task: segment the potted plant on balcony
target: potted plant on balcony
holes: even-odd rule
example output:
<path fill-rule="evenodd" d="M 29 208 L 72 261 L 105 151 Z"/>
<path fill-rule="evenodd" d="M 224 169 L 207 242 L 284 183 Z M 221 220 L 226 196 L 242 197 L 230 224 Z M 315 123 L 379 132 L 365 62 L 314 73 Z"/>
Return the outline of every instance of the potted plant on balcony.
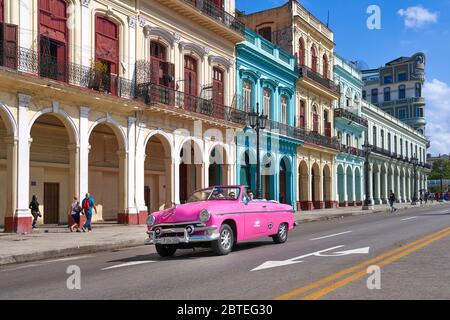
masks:
<path fill-rule="evenodd" d="M 92 73 L 91 75 L 89 87 L 90 88 L 97 91 L 103 92 L 107 91 L 108 85 L 107 80 L 108 66 L 106 62 L 96 60 L 93 64 L 91 68 Z"/>

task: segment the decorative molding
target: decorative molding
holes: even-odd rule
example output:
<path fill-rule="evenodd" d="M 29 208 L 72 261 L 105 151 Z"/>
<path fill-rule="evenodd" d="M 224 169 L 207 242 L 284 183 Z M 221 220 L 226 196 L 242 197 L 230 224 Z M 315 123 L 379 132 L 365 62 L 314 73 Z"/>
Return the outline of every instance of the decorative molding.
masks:
<path fill-rule="evenodd" d="M 137 24 L 137 17 L 135 16 L 129 16 L 128 19 L 128 23 L 130 28 L 135 29 Z"/>
<path fill-rule="evenodd" d="M 90 110 L 90 108 L 86 107 L 80 107 L 80 117 L 88 118 Z"/>
<path fill-rule="evenodd" d="M 187 42 L 181 41 L 179 44 L 180 50 L 189 50 L 194 52 L 203 59 L 209 54 L 210 50 L 207 48 L 201 47 L 201 46 L 194 43 Z"/>
<path fill-rule="evenodd" d="M 164 39 L 172 46 L 174 46 L 177 42 L 177 34 L 173 34 L 173 33 L 169 31 L 159 27 L 153 27 L 149 25 L 145 25 L 143 29 L 144 34 L 145 38 L 149 38 L 151 36 L 160 37 Z"/>
<path fill-rule="evenodd" d="M 91 0 L 82 0 L 82 1 L 81 3 L 83 7 L 89 8 L 89 7 Z"/>
<path fill-rule="evenodd" d="M 145 17 L 141 15 L 139 15 L 139 26 L 141 27 L 145 27 L 146 23 L 147 25 L 147 21 L 146 17 Z"/>
<path fill-rule="evenodd" d="M 53 113 L 59 113 L 60 105 L 61 104 L 57 101 L 53 101 L 52 104 Z"/>
<path fill-rule="evenodd" d="M 212 55 L 208 58 L 210 64 L 215 63 L 225 66 L 228 71 L 233 65 L 233 62 L 221 56 L 216 56 Z"/>
<path fill-rule="evenodd" d="M 19 103 L 19 107 L 21 107 L 28 108 L 31 101 L 31 96 L 19 93 L 18 96 Z"/>

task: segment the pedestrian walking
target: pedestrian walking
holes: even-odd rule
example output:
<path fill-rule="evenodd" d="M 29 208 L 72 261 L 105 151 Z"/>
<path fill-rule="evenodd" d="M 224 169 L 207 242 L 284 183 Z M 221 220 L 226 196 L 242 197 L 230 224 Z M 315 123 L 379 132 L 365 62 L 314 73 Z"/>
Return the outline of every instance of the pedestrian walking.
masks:
<path fill-rule="evenodd" d="M 74 222 L 74 224 L 69 227 L 70 231 L 73 232 L 76 228 L 76 232 L 81 232 L 80 227 L 81 229 L 80 223 L 82 208 L 79 201 L 77 197 L 74 197 L 73 201 L 71 205 L 70 214 Z"/>
<path fill-rule="evenodd" d="M 33 229 L 37 228 L 36 227 L 38 217 L 42 217 L 39 207 L 39 203 L 36 195 L 32 195 L 32 200 L 29 205 L 29 209 L 31 209 L 31 213 L 33 217 L 32 226 Z"/>
<path fill-rule="evenodd" d="M 396 201 L 396 197 L 393 191 L 391 189 L 389 198 L 390 210 L 391 214 L 392 212 L 396 212 L 397 210 L 398 209 L 394 207 L 395 201 Z"/>
<path fill-rule="evenodd" d="M 420 190 L 420 205 L 422 205 L 423 201 L 423 190 Z"/>
<path fill-rule="evenodd" d="M 97 210 L 94 199 L 91 197 L 90 193 L 86 193 L 86 195 L 82 202 L 82 207 L 83 213 L 86 217 L 86 222 L 83 226 L 82 231 L 83 229 L 83 232 L 89 231 L 89 233 L 92 229 L 91 225 L 92 215 L 92 209 L 94 209 L 95 213 L 96 214 L 97 214 Z"/>

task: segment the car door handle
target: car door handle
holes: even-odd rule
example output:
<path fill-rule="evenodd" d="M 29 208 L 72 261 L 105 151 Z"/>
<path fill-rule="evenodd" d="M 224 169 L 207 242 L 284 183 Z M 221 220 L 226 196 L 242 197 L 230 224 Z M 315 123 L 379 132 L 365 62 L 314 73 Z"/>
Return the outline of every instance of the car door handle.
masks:
<path fill-rule="evenodd" d="M 265 205 L 263 205 L 262 208 L 267 208 L 267 206 Z"/>

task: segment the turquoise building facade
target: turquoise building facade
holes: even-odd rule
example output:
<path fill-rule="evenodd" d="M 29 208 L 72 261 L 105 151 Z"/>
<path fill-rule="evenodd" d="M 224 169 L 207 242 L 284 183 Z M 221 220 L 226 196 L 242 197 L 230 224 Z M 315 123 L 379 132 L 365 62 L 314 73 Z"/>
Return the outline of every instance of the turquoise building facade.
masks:
<path fill-rule="evenodd" d="M 365 155 L 363 150 L 365 133 L 368 127 L 367 120 L 361 116 L 362 90 L 363 86 L 362 76 L 360 70 L 355 67 L 355 65 L 335 54 L 334 59 L 334 76 L 335 82 L 339 83 L 341 92 L 340 100 L 336 103 L 334 111 L 335 113 L 335 133 L 341 145 L 341 153 L 336 156 L 335 174 L 336 192 L 336 197 L 340 207 L 362 205 L 364 197 L 364 167 Z"/>
<path fill-rule="evenodd" d="M 297 147 L 303 145 L 303 141 L 298 140 L 288 136 L 287 132 L 292 129 L 295 124 L 296 110 L 296 58 L 247 28 L 245 32 L 246 41 L 238 44 L 236 50 L 237 76 L 236 91 L 242 99 L 242 107 L 245 111 L 263 113 L 268 116 L 267 128 L 260 136 L 261 144 L 260 153 L 262 194 L 264 198 L 289 204 L 294 206 L 297 198 L 296 192 L 297 178 L 296 169 L 297 165 L 296 158 Z M 237 135 L 237 182 L 250 187 L 256 192 L 256 133 L 249 127 Z"/>

